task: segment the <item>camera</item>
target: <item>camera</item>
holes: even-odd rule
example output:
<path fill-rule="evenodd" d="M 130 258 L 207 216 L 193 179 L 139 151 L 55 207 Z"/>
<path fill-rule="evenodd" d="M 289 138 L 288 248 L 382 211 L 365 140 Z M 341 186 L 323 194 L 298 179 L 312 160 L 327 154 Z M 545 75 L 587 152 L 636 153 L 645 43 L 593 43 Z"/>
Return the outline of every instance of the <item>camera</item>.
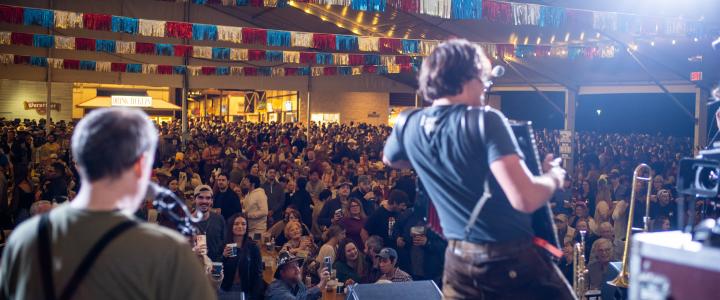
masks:
<path fill-rule="evenodd" d="M 697 158 L 693 159 L 689 158 L 685 158 L 680 161 L 679 170 L 677 178 L 677 189 L 680 194 L 702 197 L 717 197 L 720 186 L 720 180 L 718 180 L 720 172 L 720 148 L 716 149 L 706 150 L 701 151 Z"/>

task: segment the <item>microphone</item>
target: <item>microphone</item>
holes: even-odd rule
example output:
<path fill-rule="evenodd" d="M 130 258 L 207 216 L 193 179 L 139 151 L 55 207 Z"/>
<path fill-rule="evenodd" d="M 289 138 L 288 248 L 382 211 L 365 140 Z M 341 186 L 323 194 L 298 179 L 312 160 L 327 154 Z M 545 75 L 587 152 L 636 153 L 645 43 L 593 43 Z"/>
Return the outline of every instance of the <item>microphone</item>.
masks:
<path fill-rule="evenodd" d="M 496 66 L 492 68 L 491 73 L 491 77 L 496 78 L 503 77 L 506 71 L 504 67 L 500 65 L 496 65 Z M 719 40 L 720 42 L 720 39 Z"/>

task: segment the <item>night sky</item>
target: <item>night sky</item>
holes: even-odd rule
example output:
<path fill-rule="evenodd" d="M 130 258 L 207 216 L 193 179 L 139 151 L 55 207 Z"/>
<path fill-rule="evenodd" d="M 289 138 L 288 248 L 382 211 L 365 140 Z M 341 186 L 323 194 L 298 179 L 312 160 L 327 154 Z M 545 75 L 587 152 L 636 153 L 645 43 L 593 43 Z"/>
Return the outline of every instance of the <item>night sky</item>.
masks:
<path fill-rule="evenodd" d="M 693 120 L 667 96 L 663 94 L 616 94 L 612 95 L 586 95 L 577 97 L 576 120 L 576 131 L 593 131 L 605 133 L 646 133 L 693 137 Z M 535 92 L 501 92 L 502 102 L 502 110 L 509 119 L 532 120 L 535 128 L 563 129 L 563 115 L 556 110 Z M 694 114 L 694 94 L 674 94 L 690 112 Z M 559 108 L 564 109 L 564 93 L 556 92 L 545 93 Z M 708 117 L 712 117 L 717 105 L 709 108 Z"/>

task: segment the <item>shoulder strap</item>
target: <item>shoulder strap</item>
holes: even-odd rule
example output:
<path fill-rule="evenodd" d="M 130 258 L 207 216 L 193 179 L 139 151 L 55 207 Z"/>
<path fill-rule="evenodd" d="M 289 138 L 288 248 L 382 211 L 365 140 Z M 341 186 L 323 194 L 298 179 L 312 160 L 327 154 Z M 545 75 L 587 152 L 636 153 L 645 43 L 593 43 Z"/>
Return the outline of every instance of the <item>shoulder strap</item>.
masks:
<path fill-rule="evenodd" d="M 82 261 L 74 273 L 60 296 L 59 300 L 67 300 L 71 298 L 84 278 L 88 273 L 99 256 L 108 245 L 112 241 L 121 234 L 137 225 L 137 221 L 127 220 L 117 225 L 104 234 L 96 244 L 91 249 Z M 42 270 L 43 284 L 45 291 L 46 299 L 51 300 L 56 299 L 52 274 L 51 261 L 51 254 L 49 230 L 50 224 L 48 214 L 44 214 L 41 218 L 39 229 L 40 253 L 40 262 Z"/>
<path fill-rule="evenodd" d="M 49 212 L 41 215 L 38 228 L 39 264 L 40 262 L 41 274 L 43 283 L 43 287 L 46 300 L 55 300 L 56 298 L 54 286 L 53 273 L 51 262 L 52 254 L 50 246 L 50 239 L 51 225 L 49 221 Z"/>
<path fill-rule="evenodd" d="M 422 109 L 416 108 L 412 108 L 414 109 L 408 109 L 401 112 L 396 119 L 395 128 L 398 139 L 398 140 L 402 146 L 404 129 L 410 116 L 417 112 L 421 110 Z"/>
<path fill-rule="evenodd" d="M 463 129 L 470 133 L 470 138 L 473 139 L 477 137 L 480 137 L 482 144 L 486 143 L 484 123 L 484 116 L 486 109 L 485 105 L 481 108 L 469 107 L 461 123 L 464 128 Z M 477 220 L 483 207 L 492 195 L 489 188 L 489 178 L 490 174 L 488 173 L 485 177 L 483 185 L 483 194 L 476 204 L 465 227 L 465 240 L 468 240 L 472 227 Z M 472 140 L 470 141 L 474 142 L 476 141 Z"/>

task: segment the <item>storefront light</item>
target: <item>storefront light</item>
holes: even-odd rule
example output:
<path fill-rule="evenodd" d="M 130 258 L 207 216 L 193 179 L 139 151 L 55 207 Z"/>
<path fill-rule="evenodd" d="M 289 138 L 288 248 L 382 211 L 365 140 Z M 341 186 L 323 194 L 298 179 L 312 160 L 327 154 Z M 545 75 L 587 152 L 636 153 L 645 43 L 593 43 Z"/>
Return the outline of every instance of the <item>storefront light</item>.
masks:
<path fill-rule="evenodd" d="M 284 110 L 287 111 L 291 111 L 293 110 L 292 105 L 292 101 L 284 101 Z"/>

